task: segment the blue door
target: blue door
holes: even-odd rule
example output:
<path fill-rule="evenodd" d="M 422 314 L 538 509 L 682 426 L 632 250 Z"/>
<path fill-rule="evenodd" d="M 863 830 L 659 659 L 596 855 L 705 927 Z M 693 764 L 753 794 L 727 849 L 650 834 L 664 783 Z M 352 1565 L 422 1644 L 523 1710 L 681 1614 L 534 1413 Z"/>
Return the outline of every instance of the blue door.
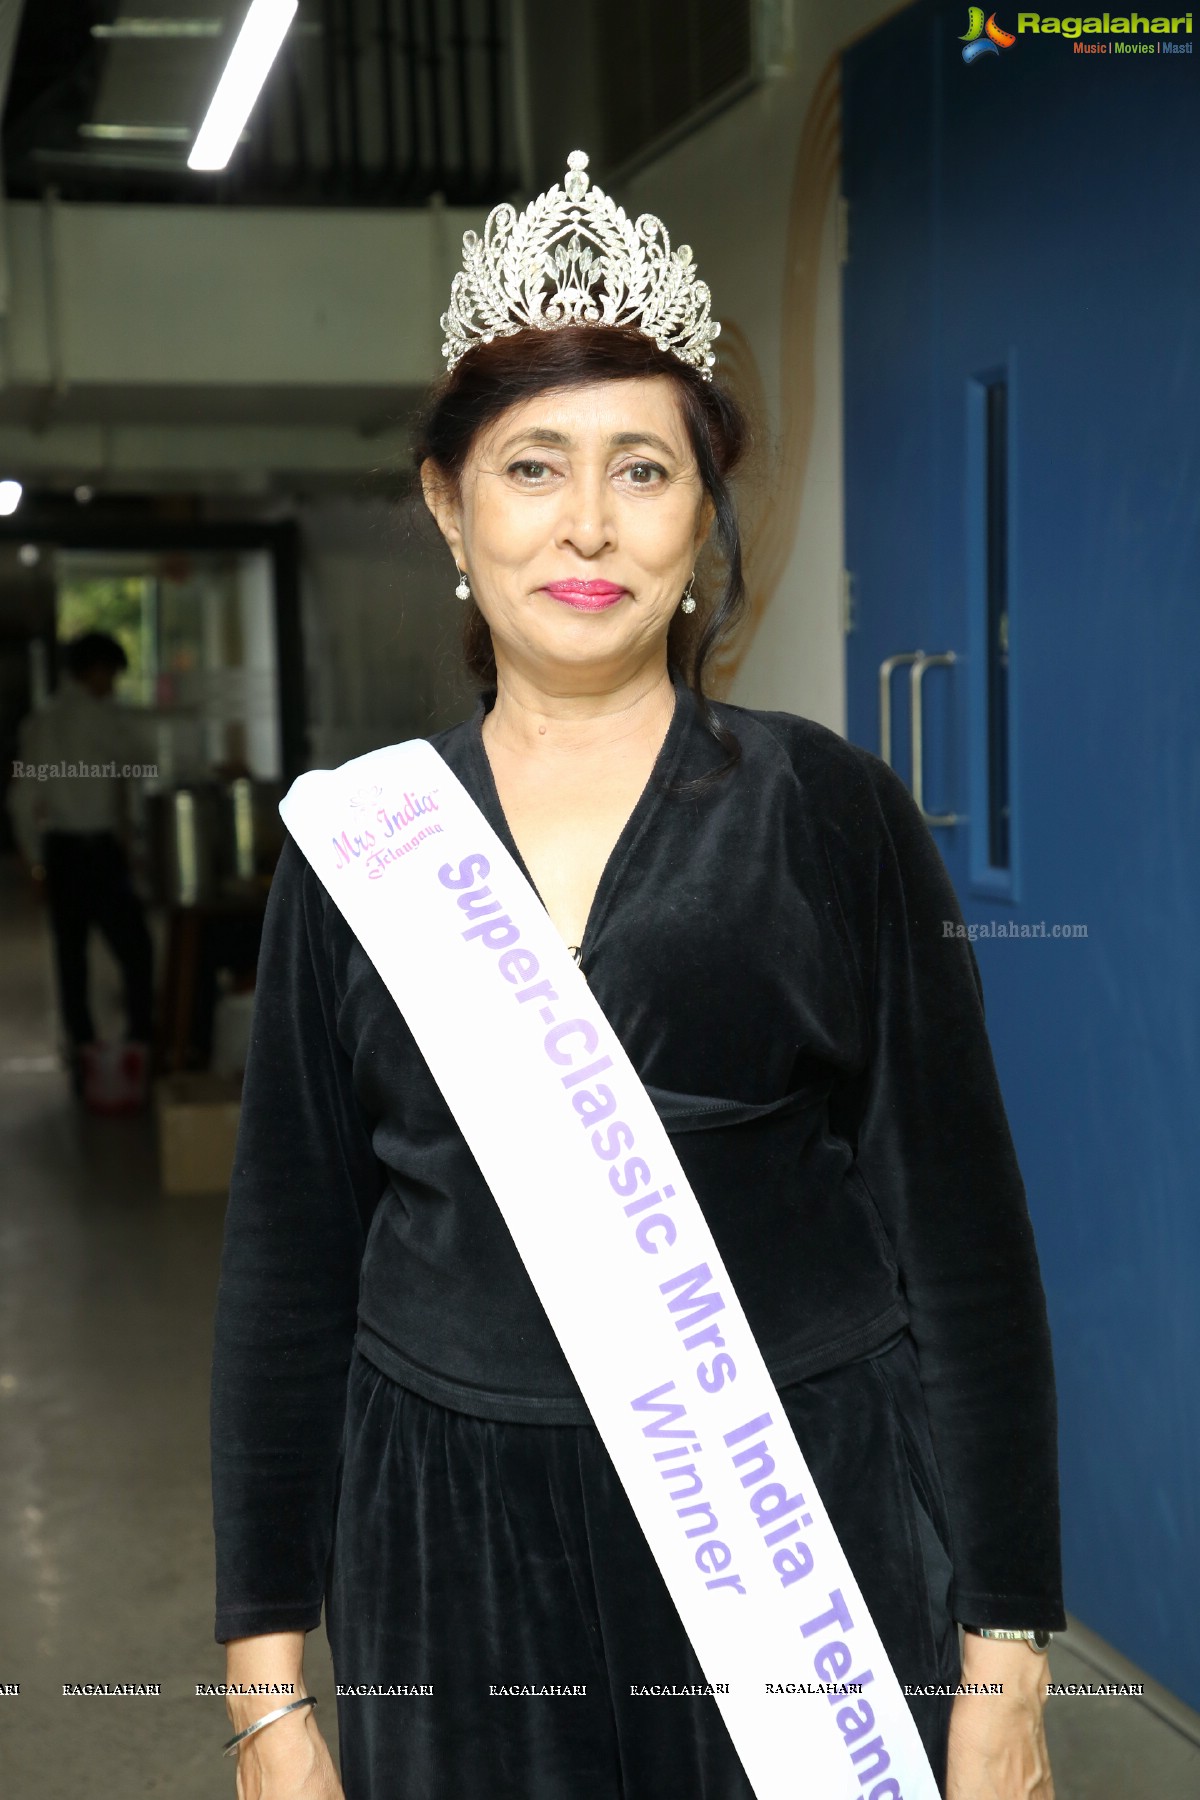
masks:
<path fill-rule="evenodd" d="M 1078 49 L 1069 38 L 1016 33 L 1017 13 L 1003 17 L 1016 41 L 962 56 L 974 9 L 928 1 L 898 14 L 844 57 L 846 557 L 855 604 L 847 642 L 849 736 L 890 759 L 920 797 L 976 938 L 991 1036 L 1027 1186 L 1049 1298 L 1060 1399 L 1066 1600 L 1069 1611 L 1189 1702 L 1200 1707 L 1200 1033 L 1200 155 L 1200 51 Z"/>

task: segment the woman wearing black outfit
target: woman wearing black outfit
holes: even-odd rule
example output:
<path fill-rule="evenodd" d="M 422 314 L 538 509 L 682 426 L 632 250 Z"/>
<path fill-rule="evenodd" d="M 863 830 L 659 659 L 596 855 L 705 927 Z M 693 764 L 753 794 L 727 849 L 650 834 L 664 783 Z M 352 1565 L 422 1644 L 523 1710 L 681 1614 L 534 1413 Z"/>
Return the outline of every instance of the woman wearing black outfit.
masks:
<path fill-rule="evenodd" d="M 474 716 L 431 740 L 528 874 L 655 1102 L 715 1237 L 832 1522 L 902 1685 L 1004 1684 L 1004 1694 L 915 1693 L 908 1699 L 942 1792 L 954 1800 L 1052 1800 L 1041 1717 L 1048 1661 L 1032 1643 L 977 1634 L 1062 1630 L 1052 1353 L 1032 1231 L 986 1035 L 978 973 L 940 856 L 907 791 L 886 765 L 809 720 L 704 700 L 703 666 L 741 601 L 736 522 L 727 486 L 745 430 L 690 338 L 551 316 L 551 329 L 522 320 L 459 351 L 428 412 L 420 459 L 426 495 L 470 593 L 466 645 L 483 692 Z M 751 1790 L 710 1695 L 638 1693 L 705 1682 L 632 1511 L 494 1201 L 401 1015 L 319 879 L 289 836 L 270 895 L 222 1267 L 212 1396 L 218 1623 L 233 1683 L 302 1687 L 303 1638 L 325 1610 L 339 1686 L 340 1694 L 341 1786 L 309 1707 L 249 1733 L 238 1748 L 242 1800 L 427 1800 L 750 1800 Z M 727 572 L 721 591 L 690 606 L 696 553 L 711 532 Z M 281 1703 L 258 1692 L 229 1699 L 236 1732 Z"/>

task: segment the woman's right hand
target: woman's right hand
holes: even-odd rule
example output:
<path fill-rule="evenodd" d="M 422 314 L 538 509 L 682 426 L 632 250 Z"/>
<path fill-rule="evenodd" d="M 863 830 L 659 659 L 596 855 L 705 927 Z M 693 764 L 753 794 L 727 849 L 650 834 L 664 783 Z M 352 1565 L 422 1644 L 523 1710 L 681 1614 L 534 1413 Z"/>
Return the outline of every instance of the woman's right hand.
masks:
<path fill-rule="evenodd" d="M 329 1750 L 314 1717 L 314 1709 L 310 1707 L 297 1714 L 284 1717 L 245 1740 L 238 1750 L 236 1788 L 237 1800 L 344 1800 L 344 1793 Z"/>

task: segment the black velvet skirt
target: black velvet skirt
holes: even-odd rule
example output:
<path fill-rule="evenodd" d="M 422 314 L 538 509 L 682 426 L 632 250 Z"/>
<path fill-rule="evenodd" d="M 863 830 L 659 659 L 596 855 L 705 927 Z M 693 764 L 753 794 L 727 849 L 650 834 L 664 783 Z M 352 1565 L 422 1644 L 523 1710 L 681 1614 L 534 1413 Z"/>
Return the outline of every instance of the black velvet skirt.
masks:
<path fill-rule="evenodd" d="M 754 1800 L 714 1699 L 700 1695 L 633 1696 L 631 1687 L 702 1688 L 705 1680 L 604 1446 L 593 1427 L 500 1423 L 446 1409 L 400 1386 L 356 1352 L 350 1372 L 346 1437 L 327 1601 L 327 1621 L 338 1688 L 392 1689 L 390 1693 L 338 1693 L 338 1717 L 345 1800 Z M 907 1328 L 880 1351 L 780 1391 L 788 1416 L 900 1683 L 953 1685 L 960 1675 L 958 1630 L 949 1613 L 950 1563 L 941 1483 L 931 1442 L 913 1342 Z M 943 1793 L 950 1696 L 909 1696 L 909 1703 Z M 585 1690 L 525 1696 L 493 1691 L 522 1687 Z"/>

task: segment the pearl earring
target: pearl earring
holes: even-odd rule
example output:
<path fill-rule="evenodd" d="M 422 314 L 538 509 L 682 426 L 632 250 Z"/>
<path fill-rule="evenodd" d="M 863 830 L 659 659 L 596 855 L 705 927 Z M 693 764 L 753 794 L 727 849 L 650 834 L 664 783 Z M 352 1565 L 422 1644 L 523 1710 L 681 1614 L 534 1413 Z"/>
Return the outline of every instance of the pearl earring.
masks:
<path fill-rule="evenodd" d="M 456 597 L 461 601 L 467 601 L 471 596 L 471 591 L 466 574 L 458 568 L 459 580 L 455 590 Z"/>
<path fill-rule="evenodd" d="M 694 569 L 680 603 L 681 610 L 686 614 L 692 614 L 697 606 L 692 591 L 695 575 Z"/>

